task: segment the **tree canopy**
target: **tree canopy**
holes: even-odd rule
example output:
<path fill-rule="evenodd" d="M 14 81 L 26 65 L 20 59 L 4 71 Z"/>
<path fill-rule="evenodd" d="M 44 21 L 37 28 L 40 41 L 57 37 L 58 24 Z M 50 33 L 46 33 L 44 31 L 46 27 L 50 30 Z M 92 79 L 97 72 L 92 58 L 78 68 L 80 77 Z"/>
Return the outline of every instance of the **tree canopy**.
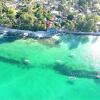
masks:
<path fill-rule="evenodd" d="M 0 24 L 2 24 L 7 27 L 14 28 L 29 30 L 35 31 L 40 30 L 45 30 L 47 27 L 46 23 L 48 22 L 46 21 L 52 21 L 53 15 L 51 12 L 52 9 L 45 9 L 47 8 L 43 5 L 45 4 L 38 3 L 32 3 L 34 0 L 19 0 L 19 2 L 15 3 L 17 1 L 13 0 L 1 0 L 0 3 Z M 65 28 L 70 31 L 96 31 L 97 27 L 96 24 L 99 20 L 100 22 L 100 2 L 97 0 L 60 0 L 62 1 L 58 4 L 58 8 L 55 9 L 63 14 L 59 16 L 60 17 L 60 21 L 53 21 L 53 26 L 51 27 L 57 28 L 60 26 Z M 50 0 L 52 1 L 47 0 L 50 1 L 48 2 L 54 4 L 56 3 L 55 0 Z M 67 17 L 67 19 L 65 20 L 61 17 L 63 17 L 63 15 Z M 49 7 L 51 5 L 50 3 Z M 59 20 L 58 16 L 56 16 L 58 18 Z M 31 2 L 32 4 L 30 4 Z"/>

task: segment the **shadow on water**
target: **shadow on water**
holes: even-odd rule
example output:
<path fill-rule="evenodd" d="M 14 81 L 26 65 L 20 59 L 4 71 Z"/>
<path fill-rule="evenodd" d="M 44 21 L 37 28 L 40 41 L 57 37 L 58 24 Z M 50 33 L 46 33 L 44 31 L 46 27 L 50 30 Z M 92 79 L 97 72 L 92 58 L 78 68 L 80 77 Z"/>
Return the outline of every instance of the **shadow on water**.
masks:
<path fill-rule="evenodd" d="M 59 40 L 54 40 L 51 38 L 46 38 L 40 39 L 36 38 L 37 41 L 41 44 L 45 45 L 49 47 L 59 47 L 59 44 L 62 42 L 68 43 L 69 47 L 69 49 L 74 49 L 78 47 L 80 43 L 81 44 L 84 44 L 89 42 L 90 40 L 88 35 L 79 35 L 67 34 L 63 34 L 65 35 L 61 35 Z M 9 43 L 22 38 L 23 37 L 9 36 L 7 37 L 0 37 L 0 44 L 5 43 Z M 98 39 L 98 36 L 92 36 L 93 38 L 91 43 L 95 43 Z"/>
<path fill-rule="evenodd" d="M 35 43 L 37 41 L 39 43 L 46 46 L 47 47 L 51 48 L 54 47 L 59 47 L 60 45 L 58 44 L 62 41 L 55 41 L 48 39 L 33 39 L 36 40 Z M 29 38 L 24 38 L 10 37 L 0 37 L 0 44 L 9 43 L 11 43 L 17 40 L 22 39 L 27 39 Z M 32 40 L 31 44 L 33 42 Z"/>
<path fill-rule="evenodd" d="M 20 62 L 14 59 L 10 59 L 6 57 L 0 56 L 0 61 L 13 64 L 20 64 Z"/>
<path fill-rule="evenodd" d="M 100 79 L 95 79 L 95 81 L 94 79 L 95 83 L 100 84 Z"/>
<path fill-rule="evenodd" d="M 61 42 L 68 43 L 69 47 L 69 49 L 73 49 L 77 48 L 80 43 L 83 44 L 88 43 L 89 39 L 89 38 L 88 34 L 87 36 L 78 35 L 74 35 L 70 34 L 72 35 L 68 34 L 66 35 L 61 35 L 60 38 L 61 39 L 55 40 L 51 38 L 37 39 L 40 44 L 50 47 L 57 47 L 61 46 L 59 45 Z M 95 41 L 96 41 L 96 40 L 95 39 Z"/>
<path fill-rule="evenodd" d="M 71 85 L 75 84 L 74 83 L 74 81 L 70 79 L 69 78 L 66 82 Z"/>
<path fill-rule="evenodd" d="M 100 37 L 97 36 L 93 38 L 92 43 L 95 43 L 98 39 Z"/>
<path fill-rule="evenodd" d="M 88 36 L 78 35 L 66 34 L 68 35 L 61 35 L 59 40 L 54 40 L 51 38 L 37 39 L 36 39 L 39 43 L 49 47 L 57 47 L 61 46 L 59 44 L 62 42 L 68 43 L 69 47 L 69 49 L 74 49 L 78 47 L 80 43 L 81 44 L 84 44 L 89 42 L 89 36 L 87 35 Z M 0 40 L 0 44 L 14 42 L 15 40 L 22 39 L 15 36 L 11 37 L 13 36 L 8 36 L 10 37 L 1 37 Z M 97 35 L 96 37 L 94 36 L 92 37 L 94 37 L 92 41 L 92 43 L 95 43 L 98 39 Z"/>
<path fill-rule="evenodd" d="M 63 64 L 55 64 L 54 66 L 54 70 L 63 75 L 65 75 L 71 77 L 75 77 L 82 78 L 95 79 L 93 80 L 97 83 L 100 83 L 100 78 L 96 77 L 99 75 L 100 77 L 100 72 L 96 71 L 92 71 L 80 70 L 74 70 L 71 68 L 70 68 L 67 66 Z M 71 81 L 67 81 L 71 84 L 73 84 L 73 82 Z"/>
<path fill-rule="evenodd" d="M 51 47 L 50 48 L 54 47 L 58 47 L 59 49 L 60 45 L 59 45 L 61 41 L 59 40 L 55 40 L 51 38 L 46 38 L 48 39 L 44 38 L 46 39 L 38 39 L 38 43 L 39 43 L 47 47 Z"/>
<path fill-rule="evenodd" d="M 87 43 L 89 41 L 89 37 L 87 36 L 78 35 L 74 35 L 70 34 L 72 35 L 65 35 L 61 36 L 61 40 L 64 42 L 69 44 L 69 49 L 73 49 L 77 48 L 80 43 L 83 44 Z"/>
<path fill-rule="evenodd" d="M 31 65 L 23 61 L 26 59 L 22 58 L 21 60 L 12 59 L 7 57 L 0 56 L 0 61 L 6 63 L 12 64 L 13 66 L 13 64 L 16 65 L 20 68 L 31 68 Z"/>
<path fill-rule="evenodd" d="M 0 44 L 6 43 L 10 43 L 13 42 L 19 38 L 13 37 L 5 37 L 7 38 L 3 37 L 0 37 Z"/>

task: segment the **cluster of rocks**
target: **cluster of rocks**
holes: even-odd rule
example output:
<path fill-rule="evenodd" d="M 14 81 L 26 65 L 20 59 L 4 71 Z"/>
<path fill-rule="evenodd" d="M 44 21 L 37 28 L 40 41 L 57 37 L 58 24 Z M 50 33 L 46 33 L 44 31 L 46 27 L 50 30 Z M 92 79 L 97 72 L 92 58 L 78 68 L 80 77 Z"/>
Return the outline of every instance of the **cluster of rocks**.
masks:
<path fill-rule="evenodd" d="M 57 34 L 57 33 L 56 29 L 55 31 L 52 29 L 50 29 L 46 31 L 38 31 L 36 32 L 24 30 L 12 29 L 8 28 L 0 27 L 0 33 L 3 34 L 4 37 L 10 37 L 23 38 L 27 38 L 25 37 L 32 38 L 49 38 L 56 34 Z M 51 30 L 52 30 L 52 31 L 51 32 Z"/>

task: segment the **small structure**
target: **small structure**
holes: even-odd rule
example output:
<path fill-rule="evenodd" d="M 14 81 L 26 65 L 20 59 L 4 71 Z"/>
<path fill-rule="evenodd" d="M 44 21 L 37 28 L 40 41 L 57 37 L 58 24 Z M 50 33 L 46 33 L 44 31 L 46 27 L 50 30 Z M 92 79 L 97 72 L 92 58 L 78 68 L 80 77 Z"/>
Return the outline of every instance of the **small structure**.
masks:
<path fill-rule="evenodd" d="M 24 59 L 23 63 L 25 64 L 29 64 L 29 60 L 28 59 Z"/>
<path fill-rule="evenodd" d="M 54 10 L 50 12 L 52 13 L 50 14 L 56 15 L 60 15 L 60 12 L 55 10 Z"/>
<path fill-rule="evenodd" d="M 57 59 L 56 62 L 56 64 L 62 64 L 62 61 L 59 59 Z"/>
<path fill-rule="evenodd" d="M 27 33 L 23 33 L 23 36 L 24 38 L 29 36 L 29 34 Z"/>
<path fill-rule="evenodd" d="M 97 32 L 99 32 L 100 30 L 100 22 L 98 22 L 96 23 L 97 27 Z"/>

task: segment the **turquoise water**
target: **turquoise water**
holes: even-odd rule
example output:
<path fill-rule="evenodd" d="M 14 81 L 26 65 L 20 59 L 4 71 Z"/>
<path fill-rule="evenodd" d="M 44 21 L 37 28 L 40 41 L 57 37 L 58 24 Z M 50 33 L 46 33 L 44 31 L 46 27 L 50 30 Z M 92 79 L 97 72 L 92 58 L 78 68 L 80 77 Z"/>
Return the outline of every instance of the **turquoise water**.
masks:
<path fill-rule="evenodd" d="M 100 100 L 100 80 L 93 77 L 88 76 L 89 73 L 89 75 L 93 72 L 99 72 L 100 70 L 100 41 L 100 37 L 94 37 L 90 36 L 86 37 L 80 36 L 64 36 L 60 38 L 60 43 L 58 44 L 53 43 L 52 40 L 18 40 L 11 42 L 5 41 L 1 39 L 0 50 L 0 100 Z M 29 59 L 29 63 L 27 64 L 23 63 L 25 59 Z M 80 73 L 86 73 L 81 75 Z"/>

